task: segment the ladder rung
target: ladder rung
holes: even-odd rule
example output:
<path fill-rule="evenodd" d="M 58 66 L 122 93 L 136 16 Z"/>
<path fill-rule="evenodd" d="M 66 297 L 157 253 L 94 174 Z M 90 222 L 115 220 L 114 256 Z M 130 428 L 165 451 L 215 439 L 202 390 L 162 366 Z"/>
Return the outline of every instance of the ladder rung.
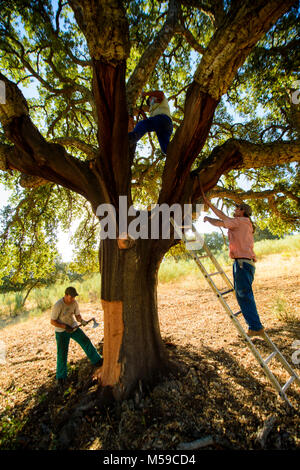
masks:
<path fill-rule="evenodd" d="M 234 313 L 234 316 L 237 316 L 243 312 L 240 310 L 238 312 Z"/>
<path fill-rule="evenodd" d="M 283 393 L 293 382 L 296 378 L 295 376 L 291 376 L 290 378 L 282 388 Z"/>
<path fill-rule="evenodd" d="M 235 291 L 233 286 L 207 246 L 204 241 L 204 245 L 200 248 L 205 250 L 206 254 L 200 256 L 195 252 L 200 250 L 195 250 L 189 249 L 186 245 L 186 248 L 190 255 L 196 262 L 199 268 L 226 311 L 230 316 L 238 330 L 247 338 L 247 336 L 243 329 L 239 324 L 239 321 L 233 318 L 242 313 L 241 310 L 234 313 L 226 302 L 226 300 L 221 298 L 227 294 Z M 268 337 L 266 334 L 265 338 L 274 351 L 264 360 L 254 346 L 250 340 L 249 343 L 249 347 L 258 363 L 263 367 L 265 373 L 281 397 L 291 406 L 292 406 L 285 394 L 285 390 L 296 380 L 300 384 L 300 380 L 298 376 L 289 365 L 280 352 Z M 269 369 L 267 365 L 278 353 L 280 362 L 289 373 L 290 377 L 282 388 L 273 373 Z M 222 274 L 228 279 L 228 287 L 232 285 L 232 288 L 226 288 L 222 291 L 218 289 L 210 277 L 218 274 Z M 209 274 L 199 259 L 209 258 L 215 267 L 217 269 L 221 269 L 221 271 L 214 272 Z M 179 228 L 193 229 L 193 226 L 184 225 Z"/>
<path fill-rule="evenodd" d="M 277 353 L 277 351 L 272 352 L 265 360 L 264 359 L 265 364 L 269 364 L 268 363 Z"/>
<path fill-rule="evenodd" d="M 235 289 L 231 289 L 227 290 L 221 292 L 220 290 L 220 295 L 222 295 L 222 296 L 227 294 L 228 293 L 235 291 L 233 290 Z"/>

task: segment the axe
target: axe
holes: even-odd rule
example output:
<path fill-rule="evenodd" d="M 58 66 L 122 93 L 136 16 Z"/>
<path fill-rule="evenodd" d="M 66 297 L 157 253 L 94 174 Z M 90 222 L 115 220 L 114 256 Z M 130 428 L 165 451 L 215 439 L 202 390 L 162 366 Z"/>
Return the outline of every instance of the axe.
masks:
<path fill-rule="evenodd" d="M 93 321 L 93 325 L 92 328 L 94 329 L 98 327 L 99 326 L 99 322 L 98 324 L 97 322 L 94 317 L 90 319 L 85 323 L 87 324 L 91 322 L 92 321 Z M 80 324 L 76 326 L 73 330 L 74 331 L 78 329 L 78 328 L 82 326 L 86 326 L 87 325 L 83 325 L 81 322 Z"/>

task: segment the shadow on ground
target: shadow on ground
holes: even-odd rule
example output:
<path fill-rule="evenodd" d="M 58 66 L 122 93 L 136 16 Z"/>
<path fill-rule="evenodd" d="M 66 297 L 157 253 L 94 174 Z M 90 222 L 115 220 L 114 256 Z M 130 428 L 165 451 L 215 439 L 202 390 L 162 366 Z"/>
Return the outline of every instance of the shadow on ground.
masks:
<path fill-rule="evenodd" d="M 9 423 L 2 415 L 2 449 L 43 450 L 70 449 L 135 450 L 177 449 L 180 443 L 189 442 L 209 436 L 213 436 L 214 442 L 208 449 L 230 450 L 267 449 L 299 449 L 300 436 L 299 401 L 298 412 L 287 411 L 285 404 L 278 400 L 275 392 L 263 378 L 263 373 L 255 375 L 260 369 L 256 363 L 252 373 L 245 369 L 237 357 L 222 348 L 217 351 L 209 347 L 195 348 L 191 345 L 180 346 L 166 338 L 165 342 L 171 359 L 180 366 L 180 373 L 167 375 L 150 388 L 142 385 L 131 398 L 121 403 L 103 405 L 99 400 L 98 387 L 91 382 L 92 368 L 86 358 L 70 365 L 68 382 L 63 390 L 58 390 L 54 375 L 39 388 L 34 396 L 14 407 Z M 259 429 L 263 427 L 265 420 L 274 415 L 274 424 L 263 444 L 257 438 Z M 296 389 L 290 391 L 290 399 L 297 403 L 298 394 Z M 243 348 L 243 341 L 238 337 L 239 346 Z M 273 337 L 280 333 L 273 330 Z"/>

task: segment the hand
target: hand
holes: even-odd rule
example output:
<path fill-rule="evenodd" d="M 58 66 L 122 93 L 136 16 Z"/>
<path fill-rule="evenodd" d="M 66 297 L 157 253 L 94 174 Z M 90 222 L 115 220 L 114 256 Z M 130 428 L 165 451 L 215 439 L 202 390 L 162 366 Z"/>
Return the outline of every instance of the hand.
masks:
<path fill-rule="evenodd" d="M 89 323 L 87 321 L 82 319 L 81 322 L 82 326 L 85 326 Z"/>
<path fill-rule="evenodd" d="M 208 218 L 206 215 L 203 220 L 203 222 L 208 222 Z"/>

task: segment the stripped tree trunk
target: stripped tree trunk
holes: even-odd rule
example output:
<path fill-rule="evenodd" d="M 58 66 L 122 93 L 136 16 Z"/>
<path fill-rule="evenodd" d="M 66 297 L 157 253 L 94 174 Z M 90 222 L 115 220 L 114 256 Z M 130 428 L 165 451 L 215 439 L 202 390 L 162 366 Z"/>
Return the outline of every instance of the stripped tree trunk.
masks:
<path fill-rule="evenodd" d="M 26 100 L 16 85 L 1 74 L 6 87 L 6 103 L 0 106 L 0 118 L 5 134 L 11 145 L 0 144 L 0 169 L 19 171 L 24 174 L 37 177 L 42 184 L 46 181 L 54 182 L 80 194 L 90 202 L 95 214 L 100 203 L 110 203 L 117 209 L 119 196 L 127 196 L 131 205 L 131 164 L 133 156 L 128 153 L 128 112 L 136 105 L 135 100 L 153 72 L 157 61 L 178 29 L 181 3 L 174 0 L 169 0 L 166 21 L 156 38 L 147 48 L 126 87 L 125 79 L 126 63 L 130 48 L 128 23 L 123 3 L 119 0 L 69 0 L 77 22 L 86 38 L 93 69 L 93 91 L 94 107 L 97 120 L 98 150 L 93 161 L 83 161 L 70 155 L 62 145 L 48 142 L 32 122 Z M 186 97 L 183 120 L 168 148 L 158 202 L 167 204 L 193 202 L 199 195 L 199 179 L 205 191 L 212 189 L 222 174 L 232 169 L 277 164 L 265 152 L 265 146 L 255 147 L 255 162 L 252 155 L 253 148 L 244 143 L 232 141 L 214 149 L 210 157 L 202 160 L 198 172 L 200 178 L 194 178 L 190 171 L 193 164 L 200 155 L 210 130 L 215 110 L 221 98 L 227 91 L 235 75 L 255 45 L 272 26 L 293 4 L 295 0 L 246 0 L 242 2 L 232 1 L 225 12 L 218 14 L 217 29 L 205 50 Z M 172 240 L 137 240 L 130 249 L 119 249 L 117 241 L 108 239 L 101 242 L 100 256 L 101 294 L 104 316 L 104 363 L 98 377 L 102 387 L 111 389 L 116 399 L 126 398 L 140 380 L 150 380 L 170 366 L 160 333 L 157 305 L 157 276 L 160 263 L 164 254 L 172 244 Z M 299 145 L 291 143 L 280 150 L 280 163 L 299 161 Z"/>
<path fill-rule="evenodd" d="M 170 365 L 160 332 L 157 305 L 157 275 L 161 256 L 157 247 L 153 253 L 153 244 L 148 240 L 137 240 L 129 250 L 120 250 L 116 241 L 107 239 L 101 242 L 100 257 L 102 283 L 101 288 L 102 303 L 104 314 L 104 365 L 97 376 L 102 386 L 111 387 L 115 398 L 127 397 L 140 380 L 150 382 L 160 373 L 165 371 Z"/>

